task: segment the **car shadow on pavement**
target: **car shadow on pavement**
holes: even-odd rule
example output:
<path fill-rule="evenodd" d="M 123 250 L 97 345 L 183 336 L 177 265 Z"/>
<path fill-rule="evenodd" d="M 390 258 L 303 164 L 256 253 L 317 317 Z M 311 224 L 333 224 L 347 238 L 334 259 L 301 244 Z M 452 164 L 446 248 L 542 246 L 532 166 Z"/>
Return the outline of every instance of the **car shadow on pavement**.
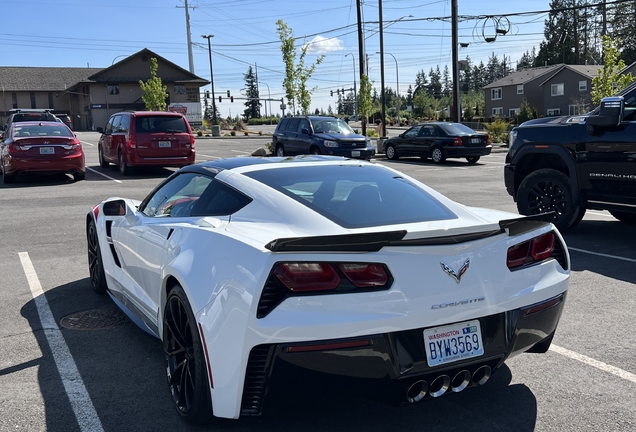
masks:
<path fill-rule="evenodd" d="M 26 174 L 16 176 L 13 183 L 9 184 L 5 184 L 4 182 L 0 182 L 0 188 L 19 188 L 30 187 L 53 186 L 76 183 L 77 182 L 71 175 L 63 174 L 52 174 L 48 175 L 40 174 Z"/>
<path fill-rule="evenodd" d="M 263 416 L 236 420 L 213 418 L 207 425 L 195 427 L 184 423 L 174 409 L 166 382 L 162 343 L 128 322 L 110 329 L 70 329 L 60 326 L 61 332 L 104 430 L 108 432 L 133 431 L 203 430 L 228 431 L 385 431 L 393 429 L 419 431 L 474 431 L 513 430 L 517 432 L 534 431 L 537 417 L 537 401 L 531 390 L 523 384 L 511 384 L 511 370 L 504 364 L 485 385 L 435 399 L 429 399 L 417 404 L 399 407 L 356 395 L 356 389 L 348 388 L 336 377 L 310 377 L 305 379 L 293 374 L 286 376 L 280 385 L 272 385 L 265 401 Z M 50 432 L 72 432 L 80 429 L 54 360 L 51 348 L 41 324 L 35 302 L 31 300 L 21 308 L 22 316 L 28 320 L 42 353 L 41 359 L 6 369 L 0 373 L 9 374 L 24 367 L 38 366 L 39 390 L 45 405 L 46 430 Z M 87 278 L 46 290 L 46 298 L 57 324 L 76 312 L 112 307 L 110 297 L 95 295 Z"/>

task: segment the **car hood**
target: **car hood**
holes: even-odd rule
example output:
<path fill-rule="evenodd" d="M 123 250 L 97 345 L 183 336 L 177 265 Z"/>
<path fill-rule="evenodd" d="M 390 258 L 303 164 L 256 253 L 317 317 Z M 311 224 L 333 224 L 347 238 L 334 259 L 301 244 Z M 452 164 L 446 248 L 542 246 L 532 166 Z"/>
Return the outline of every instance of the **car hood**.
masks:
<path fill-rule="evenodd" d="M 315 133 L 314 136 L 322 138 L 328 140 L 332 140 L 336 141 L 338 140 L 361 141 L 366 141 L 367 137 L 357 134 L 349 134 L 327 133 Z"/>

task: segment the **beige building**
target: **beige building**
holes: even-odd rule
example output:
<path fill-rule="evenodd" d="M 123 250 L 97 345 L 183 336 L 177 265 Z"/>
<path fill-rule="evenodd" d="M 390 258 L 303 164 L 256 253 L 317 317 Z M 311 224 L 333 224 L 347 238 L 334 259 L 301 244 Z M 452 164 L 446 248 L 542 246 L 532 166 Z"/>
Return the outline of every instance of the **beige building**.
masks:
<path fill-rule="evenodd" d="M 147 49 L 144 49 L 106 68 L 13 67 L 0 67 L 0 84 L 2 92 L 0 102 L 0 123 L 5 124 L 11 109 L 50 109 L 54 112 L 69 114 L 73 122 L 73 128 L 80 130 L 92 130 L 105 125 L 110 115 L 119 111 L 130 110 L 145 110 L 145 106 L 141 98 L 142 94 L 139 84 L 140 80 L 145 81 L 150 78 L 150 70 L 151 58 L 157 58 L 158 64 L 157 75 L 167 87 L 168 98 L 166 103 L 201 103 L 201 87 L 210 83 Z"/>

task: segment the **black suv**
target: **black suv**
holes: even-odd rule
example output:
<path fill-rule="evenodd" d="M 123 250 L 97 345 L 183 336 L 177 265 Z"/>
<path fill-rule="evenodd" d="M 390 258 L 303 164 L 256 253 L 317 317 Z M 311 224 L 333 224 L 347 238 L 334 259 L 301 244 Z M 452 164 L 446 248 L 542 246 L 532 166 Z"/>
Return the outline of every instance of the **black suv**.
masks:
<path fill-rule="evenodd" d="M 355 158 L 369 159 L 375 155 L 375 148 L 369 138 L 358 134 L 342 120 L 334 117 L 318 116 L 304 116 L 300 117 L 285 117 L 280 120 L 273 135 L 273 148 L 277 156 L 308 154 L 319 154 L 341 156 Z"/>
<path fill-rule="evenodd" d="M 604 98 L 600 106 L 589 114 L 563 117 L 542 118 L 528 121 L 510 131 L 510 146 L 504 169 L 504 180 L 507 191 L 515 199 L 520 214 L 529 215 L 554 212 L 553 221 L 559 229 L 565 230 L 574 226 L 581 221 L 587 209 L 606 210 L 619 220 L 630 223 L 636 223 L 636 83 L 626 89 L 618 96 Z"/>

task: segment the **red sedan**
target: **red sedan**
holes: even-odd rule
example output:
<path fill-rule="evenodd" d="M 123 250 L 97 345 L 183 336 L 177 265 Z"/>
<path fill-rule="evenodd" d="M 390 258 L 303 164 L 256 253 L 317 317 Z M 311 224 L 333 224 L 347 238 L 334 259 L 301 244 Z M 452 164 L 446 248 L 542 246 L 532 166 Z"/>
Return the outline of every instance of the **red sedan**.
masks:
<path fill-rule="evenodd" d="M 1 145 L 0 160 L 4 183 L 12 183 L 17 175 L 31 173 L 53 174 L 58 173 L 71 173 L 76 181 L 85 179 L 85 159 L 81 143 L 74 134 L 66 125 L 55 122 L 20 122 L 11 124 L 8 130 L 4 131 Z"/>

